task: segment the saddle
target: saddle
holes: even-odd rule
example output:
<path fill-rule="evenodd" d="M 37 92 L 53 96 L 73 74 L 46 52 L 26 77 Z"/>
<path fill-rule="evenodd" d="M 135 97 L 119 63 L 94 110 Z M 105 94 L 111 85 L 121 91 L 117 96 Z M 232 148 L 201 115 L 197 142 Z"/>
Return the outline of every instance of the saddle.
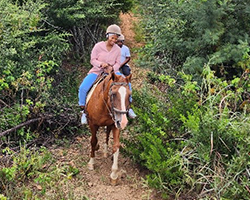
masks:
<path fill-rule="evenodd" d="M 86 101 L 86 106 L 93 93 L 97 85 L 103 81 L 108 75 L 107 73 L 103 73 L 99 75 L 96 80 L 91 87 L 87 94 Z"/>

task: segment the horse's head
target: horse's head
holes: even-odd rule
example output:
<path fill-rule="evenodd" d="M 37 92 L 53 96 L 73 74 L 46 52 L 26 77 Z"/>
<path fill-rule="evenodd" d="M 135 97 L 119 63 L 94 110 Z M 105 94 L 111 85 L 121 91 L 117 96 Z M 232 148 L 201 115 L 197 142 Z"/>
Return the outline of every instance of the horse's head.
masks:
<path fill-rule="evenodd" d="M 129 99 L 131 95 L 131 91 L 129 87 L 129 84 L 131 80 L 132 74 L 126 77 L 119 75 L 117 75 L 113 72 L 111 75 L 112 83 L 111 83 L 109 91 L 111 108 L 113 117 L 115 122 L 115 126 L 118 128 L 124 129 L 126 126 L 128 121 L 126 115 L 128 111 L 130 102 L 129 103 Z"/>

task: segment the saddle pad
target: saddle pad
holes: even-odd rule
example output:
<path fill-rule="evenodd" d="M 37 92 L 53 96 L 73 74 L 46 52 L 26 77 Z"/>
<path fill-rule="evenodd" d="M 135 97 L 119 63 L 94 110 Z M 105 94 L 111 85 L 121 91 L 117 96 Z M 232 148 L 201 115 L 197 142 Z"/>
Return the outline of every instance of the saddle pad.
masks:
<path fill-rule="evenodd" d="M 102 75 L 93 85 L 89 91 L 86 98 L 86 104 L 87 106 L 88 102 L 92 95 L 97 85 L 102 81 L 103 81 L 106 76 L 107 75 Z"/>

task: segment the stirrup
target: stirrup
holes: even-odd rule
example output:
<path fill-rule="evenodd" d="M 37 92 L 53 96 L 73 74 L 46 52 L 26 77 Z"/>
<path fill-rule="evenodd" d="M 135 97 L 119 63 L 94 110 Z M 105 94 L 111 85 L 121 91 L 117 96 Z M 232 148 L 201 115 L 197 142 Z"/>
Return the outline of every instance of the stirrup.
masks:
<path fill-rule="evenodd" d="M 81 116 L 81 124 L 87 124 L 87 120 L 86 115 L 83 110 L 82 112 L 81 110 L 82 115 Z"/>
<path fill-rule="evenodd" d="M 128 116 L 133 119 L 137 116 L 132 109 L 131 107 L 128 112 Z"/>

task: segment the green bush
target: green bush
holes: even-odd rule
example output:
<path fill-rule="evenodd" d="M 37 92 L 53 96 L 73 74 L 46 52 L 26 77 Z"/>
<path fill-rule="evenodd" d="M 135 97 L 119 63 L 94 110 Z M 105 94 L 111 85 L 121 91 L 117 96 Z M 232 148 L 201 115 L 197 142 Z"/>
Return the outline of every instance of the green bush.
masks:
<path fill-rule="evenodd" d="M 244 73 L 240 78 L 236 78 L 231 81 L 226 81 L 215 76 L 209 65 L 204 66 L 202 83 L 200 87 L 191 75 L 180 73 L 174 78 L 169 76 L 150 73 L 148 77 L 153 86 L 148 84 L 146 88 L 133 93 L 134 105 L 134 109 L 138 115 L 138 122 L 131 124 L 131 137 L 125 140 L 126 147 L 125 151 L 129 155 L 137 162 L 148 169 L 150 172 L 147 178 L 150 185 L 157 188 L 168 196 L 174 195 L 175 197 L 184 196 L 187 192 L 201 198 L 211 197 L 218 198 L 228 198 L 237 197 L 237 199 L 246 199 L 247 193 L 247 181 L 249 177 L 249 147 L 250 143 L 249 130 L 250 126 L 249 119 L 249 104 L 244 102 L 242 98 L 249 89 L 249 75 Z"/>
<path fill-rule="evenodd" d="M 59 30 L 63 30 L 72 33 L 72 37 L 69 37 L 69 41 L 72 45 L 70 56 L 78 61 L 89 62 L 89 54 L 95 43 L 101 40 L 105 37 L 105 30 L 110 24 L 119 23 L 119 16 L 120 12 L 128 12 L 132 8 L 133 4 L 133 0 L 106 0 L 108 1 L 90 0 L 85 1 L 73 0 L 70 1 L 66 0 L 45 0 L 43 1 L 50 5 L 44 11 L 48 17 L 45 21 L 48 28 L 53 28 L 55 27 Z"/>
<path fill-rule="evenodd" d="M 165 198 L 172 196 L 176 199 L 185 199 L 189 198 L 196 199 L 248 199 L 249 163 L 249 130 L 250 126 L 249 119 L 249 88 L 250 73 L 249 66 L 249 6 L 245 0 L 240 4 L 236 1 L 203 0 L 199 1 L 146 1 L 138 2 L 141 10 L 143 33 L 145 33 L 145 47 L 139 51 L 138 65 L 151 68 L 153 72 L 148 73 L 147 88 L 133 93 L 134 109 L 138 115 L 137 122 L 132 123 L 130 138 L 125 140 L 126 147 L 125 151 L 137 162 L 150 170 L 147 179 L 148 183 L 163 192 Z"/>
<path fill-rule="evenodd" d="M 242 100 L 241 96 L 245 93 L 244 87 L 249 83 L 249 78 L 244 80 L 243 86 L 240 79 L 236 78 L 230 84 L 215 77 L 209 66 L 206 66 L 203 72 L 204 76 L 203 83 L 201 94 L 202 94 L 200 101 L 202 106 L 202 110 L 197 107 L 186 117 L 182 116 L 183 126 L 191 135 L 190 139 L 188 140 L 189 146 L 196 150 L 194 152 L 199 160 L 199 165 L 205 166 L 201 168 L 197 165 L 196 167 L 201 169 L 199 173 L 195 172 L 197 178 L 210 185 L 211 189 L 210 193 L 215 195 L 218 198 L 230 198 L 245 199 L 247 193 L 244 187 L 246 187 L 246 177 L 249 177 L 248 170 L 249 153 L 247 149 L 249 148 L 249 133 L 250 123 L 248 122 L 249 114 L 240 109 Z M 234 90 L 232 92 L 232 85 Z"/>
<path fill-rule="evenodd" d="M 39 149 L 35 148 L 30 148 L 28 149 L 20 145 L 20 152 L 16 153 L 8 148 L 4 148 L 3 152 L 8 160 L 4 165 L 1 161 L 0 178 L 0 198 L 8 197 L 12 199 L 61 199 L 63 198 L 74 199 L 74 191 L 64 191 L 65 183 L 70 180 L 79 173 L 79 169 L 65 163 L 59 166 L 52 154 L 44 146 Z"/>
<path fill-rule="evenodd" d="M 165 194 L 170 194 L 178 193 L 179 190 L 186 185 L 188 181 L 186 176 L 187 170 L 187 165 L 185 160 L 183 160 L 183 153 L 181 153 L 186 144 L 185 132 L 180 128 L 182 124 L 180 114 L 188 113 L 196 104 L 196 96 L 189 93 L 181 99 L 178 97 L 181 93 L 174 92 L 174 79 L 167 77 L 160 76 L 157 82 L 167 81 L 169 85 L 164 93 L 156 89 L 156 87 L 152 86 L 155 89 L 150 89 L 146 87 L 140 91 L 133 91 L 134 110 L 139 115 L 136 124 L 132 124 L 130 130 L 131 130 L 130 137 L 123 140 L 126 145 L 125 153 L 130 156 L 138 163 L 150 170 L 150 174 L 147 176 L 148 182 L 151 186 L 157 188 Z M 190 85 L 185 87 L 186 91 L 191 89 Z M 154 91 L 153 93 L 149 91 Z"/>
<path fill-rule="evenodd" d="M 47 6 L 41 1 L 34 2 L 30 0 L 25 2 L 21 5 L 11 3 L 11 1 L 0 1 L 0 12 L 1 20 L 0 25 L 1 29 L 0 36 L 0 90 L 1 108 L 0 112 L 1 116 L 0 128 L 0 132 L 14 127 L 30 119 L 39 118 L 45 111 L 45 107 L 49 105 L 48 99 L 51 98 L 51 94 L 52 84 L 54 80 L 62 61 L 62 58 L 69 46 L 66 39 L 69 34 L 61 32 L 51 31 L 47 30 L 43 23 L 44 16 L 42 11 Z M 37 133 L 33 133 L 33 129 L 22 128 L 8 135 L 8 139 L 5 137 L 1 137 L 1 141 L 6 144 L 7 141 L 14 137 L 17 144 L 19 139 L 23 142 L 27 142 L 37 137 Z"/>
<path fill-rule="evenodd" d="M 38 174 L 42 173 L 44 166 L 53 164 L 53 160 L 51 155 L 45 148 L 41 148 L 40 151 L 30 150 L 32 149 L 26 149 L 22 146 L 19 154 L 15 155 L 14 152 L 7 148 L 2 151 L 7 155 L 12 155 L 13 159 L 11 166 L 6 165 L 1 168 L 0 173 L 0 179 L 1 177 L 0 186 L 0 192 L 3 193 L 9 197 L 12 196 L 12 197 L 21 198 L 23 191 L 14 188 L 16 188 L 21 183 L 23 184 L 32 179 L 38 176 Z"/>
<path fill-rule="evenodd" d="M 151 68 L 161 73 L 168 73 L 177 70 L 184 69 L 186 73 L 192 74 L 194 78 L 199 79 L 202 72 L 204 64 L 213 58 L 212 66 L 219 76 L 224 76 L 228 79 L 232 79 L 234 75 L 241 75 L 242 69 L 239 64 L 246 52 L 249 52 L 249 45 L 250 37 L 249 28 L 250 24 L 249 9 L 249 4 L 247 0 L 244 0 L 239 4 L 237 0 L 228 1 L 212 0 L 169 1 L 162 0 L 152 1 L 146 0 L 138 2 L 141 9 L 142 20 L 146 35 L 146 44 L 144 48 L 142 56 L 140 59 L 143 65 Z"/>

